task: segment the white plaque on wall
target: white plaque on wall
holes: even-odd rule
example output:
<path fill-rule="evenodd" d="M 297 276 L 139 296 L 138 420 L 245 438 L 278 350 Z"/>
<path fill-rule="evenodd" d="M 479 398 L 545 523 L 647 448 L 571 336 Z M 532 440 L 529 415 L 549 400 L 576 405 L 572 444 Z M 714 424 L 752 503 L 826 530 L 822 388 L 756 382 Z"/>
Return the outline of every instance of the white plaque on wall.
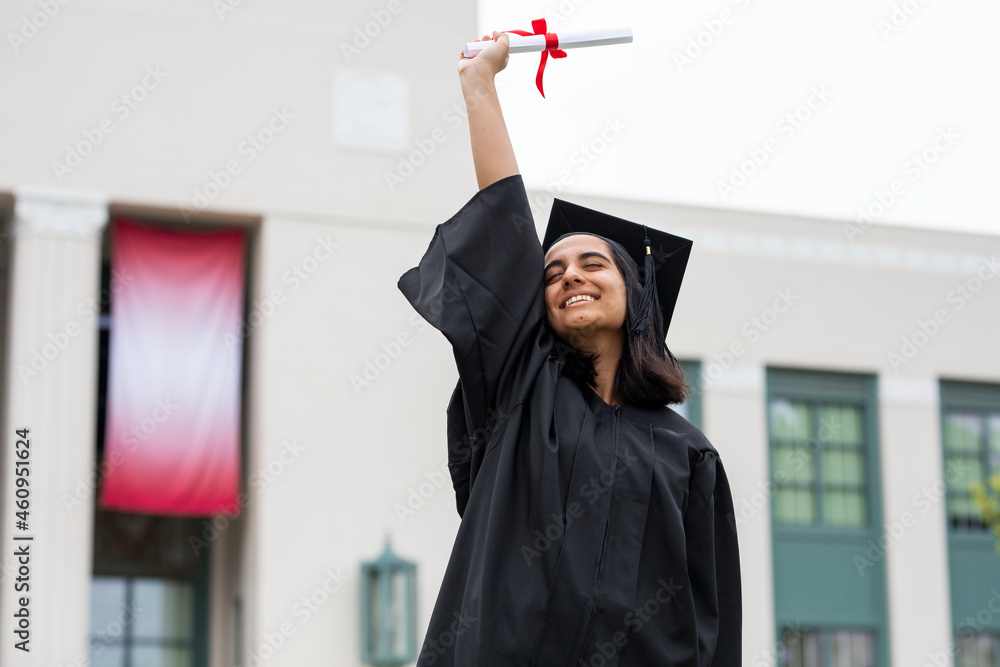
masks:
<path fill-rule="evenodd" d="M 374 73 L 348 69 L 340 69 L 334 73 L 333 92 L 333 141 L 336 148 L 391 153 L 397 153 L 406 149 L 409 141 L 409 85 L 403 77 L 394 74 Z"/>

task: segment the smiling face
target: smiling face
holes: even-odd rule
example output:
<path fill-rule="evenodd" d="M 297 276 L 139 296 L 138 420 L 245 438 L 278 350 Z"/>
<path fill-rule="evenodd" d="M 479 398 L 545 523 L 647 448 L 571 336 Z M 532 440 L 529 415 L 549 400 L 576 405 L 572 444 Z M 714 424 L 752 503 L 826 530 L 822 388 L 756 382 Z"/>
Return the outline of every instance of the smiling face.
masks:
<path fill-rule="evenodd" d="M 554 244 L 546 254 L 544 278 L 545 298 L 548 321 L 557 335 L 576 346 L 607 332 L 618 332 L 623 328 L 626 314 L 626 289 L 623 276 L 614 261 L 611 249 L 604 240 L 590 234 L 574 234 Z"/>

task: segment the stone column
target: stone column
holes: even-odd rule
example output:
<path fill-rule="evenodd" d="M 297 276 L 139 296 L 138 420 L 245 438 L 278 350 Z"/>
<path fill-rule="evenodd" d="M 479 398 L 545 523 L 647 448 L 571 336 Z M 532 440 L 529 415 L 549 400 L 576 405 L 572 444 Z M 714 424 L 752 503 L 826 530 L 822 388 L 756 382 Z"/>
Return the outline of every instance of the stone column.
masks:
<path fill-rule="evenodd" d="M 728 475 L 732 492 L 740 553 L 743 601 L 743 665 L 774 665 L 775 646 L 774 585 L 772 562 L 770 460 L 767 432 L 766 368 L 756 361 L 740 360 L 725 369 L 718 363 L 706 362 L 702 370 L 704 432 L 718 450 Z"/>
<path fill-rule="evenodd" d="M 95 453 L 101 239 L 108 217 L 106 200 L 99 196 L 37 190 L 16 191 L 12 230 L 4 375 L 2 379 L 0 472 L 0 664 L 12 667 L 57 667 L 83 665 L 87 655 L 93 539 L 92 487 Z M 30 493 L 26 531 L 15 526 L 15 430 L 30 429 L 29 467 Z M 22 596 L 28 598 L 30 653 L 15 649 L 18 610 Z M 15 592 L 20 566 L 14 553 L 22 545 L 29 548 L 29 591 Z M 79 496 L 81 484 L 89 498 L 72 508 L 65 499 Z M 32 541 L 14 540 L 30 536 Z"/>
<path fill-rule="evenodd" d="M 943 468 L 938 379 L 931 375 L 884 372 L 879 376 L 879 400 L 884 509 L 890 640 L 893 664 L 950 666 L 954 661 L 948 562 L 948 534 L 945 496 L 948 473 Z"/>

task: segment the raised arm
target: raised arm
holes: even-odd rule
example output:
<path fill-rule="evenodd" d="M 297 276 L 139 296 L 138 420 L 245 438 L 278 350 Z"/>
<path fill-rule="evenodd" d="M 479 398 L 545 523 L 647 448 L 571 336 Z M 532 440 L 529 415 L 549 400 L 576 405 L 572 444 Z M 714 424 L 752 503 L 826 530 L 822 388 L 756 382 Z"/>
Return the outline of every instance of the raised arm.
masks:
<path fill-rule="evenodd" d="M 514 153 L 504 120 L 494 82 L 494 76 L 506 67 L 508 59 L 509 38 L 506 33 L 493 31 L 494 42 L 472 58 L 461 57 L 458 64 L 459 75 L 468 113 L 472 149 L 478 187 L 482 189 L 503 178 L 519 173 Z"/>

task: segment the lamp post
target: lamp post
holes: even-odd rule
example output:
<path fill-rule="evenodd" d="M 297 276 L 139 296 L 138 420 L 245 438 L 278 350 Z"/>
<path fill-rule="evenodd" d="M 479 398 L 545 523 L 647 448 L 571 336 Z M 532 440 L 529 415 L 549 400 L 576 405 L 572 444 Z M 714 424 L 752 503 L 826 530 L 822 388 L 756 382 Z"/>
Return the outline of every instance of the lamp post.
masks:
<path fill-rule="evenodd" d="M 416 564 L 399 557 L 392 551 L 390 542 L 387 537 L 384 551 L 378 559 L 363 563 L 360 589 L 361 601 L 361 644 L 362 662 L 377 667 L 399 667 L 416 660 Z"/>

